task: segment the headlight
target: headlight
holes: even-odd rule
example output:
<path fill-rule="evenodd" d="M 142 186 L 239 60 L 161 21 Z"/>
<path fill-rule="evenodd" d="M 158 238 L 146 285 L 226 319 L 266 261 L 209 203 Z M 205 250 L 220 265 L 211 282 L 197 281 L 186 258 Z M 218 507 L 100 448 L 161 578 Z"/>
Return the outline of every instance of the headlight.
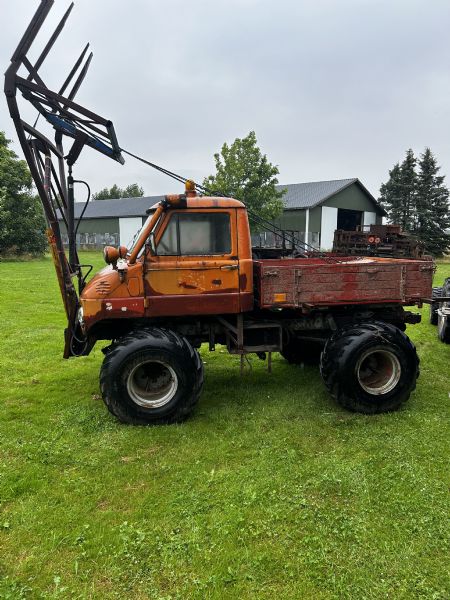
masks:
<path fill-rule="evenodd" d="M 107 264 L 112 264 L 116 263 L 119 257 L 119 251 L 118 249 L 111 246 L 106 246 L 103 251 L 104 259 Z"/>

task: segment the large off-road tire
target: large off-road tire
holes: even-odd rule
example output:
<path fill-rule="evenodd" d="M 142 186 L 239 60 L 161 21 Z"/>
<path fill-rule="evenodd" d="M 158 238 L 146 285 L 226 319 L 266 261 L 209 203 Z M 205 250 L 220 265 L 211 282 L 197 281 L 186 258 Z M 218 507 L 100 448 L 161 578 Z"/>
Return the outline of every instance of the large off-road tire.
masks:
<path fill-rule="evenodd" d="M 317 365 L 320 361 L 320 357 L 324 344 L 320 340 L 316 341 L 304 340 L 291 336 L 284 341 L 282 350 L 280 352 L 281 355 L 288 363 L 293 364 Z"/>
<path fill-rule="evenodd" d="M 100 373 L 100 383 L 103 399 L 110 412 L 122 422 L 133 424 L 165 424 L 184 421 L 189 415 L 198 401 L 203 385 L 203 364 L 198 353 L 184 337 L 170 330 L 153 327 L 133 331 L 114 342 L 106 354 Z"/>
<path fill-rule="evenodd" d="M 450 302 L 445 302 L 438 307 L 437 316 L 438 336 L 441 341 L 445 343 L 450 344 L 450 315 L 448 314 L 444 314 L 444 310 L 448 313 L 450 306 Z M 447 278 L 444 282 L 441 295 L 446 297 L 450 297 L 450 278 Z"/>
<path fill-rule="evenodd" d="M 438 310 L 439 306 L 437 302 L 432 302 L 430 305 L 429 320 L 430 324 L 434 325 L 438 325 Z M 443 287 L 433 287 L 432 292 L 432 299 L 434 300 L 441 297 L 443 294 Z"/>
<path fill-rule="evenodd" d="M 414 389 L 419 372 L 419 360 L 414 345 L 406 335 L 393 325 L 382 322 L 372 322 L 350 325 L 338 330 L 328 340 L 322 353 L 320 367 L 322 377 L 327 388 L 339 404 L 348 410 L 370 414 L 374 414 L 396 410 L 407 400 Z"/>

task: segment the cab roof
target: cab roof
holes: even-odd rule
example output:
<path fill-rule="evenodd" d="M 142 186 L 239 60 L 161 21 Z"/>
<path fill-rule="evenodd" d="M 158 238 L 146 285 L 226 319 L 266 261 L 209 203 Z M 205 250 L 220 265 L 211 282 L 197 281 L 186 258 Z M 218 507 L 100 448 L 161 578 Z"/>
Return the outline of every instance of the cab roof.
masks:
<path fill-rule="evenodd" d="M 235 199 L 229 198 L 210 196 L 190 196 L 186 197 L 184 205 L 184 196 L 173 195 L 175 196 L 166 196 L 166 201 L 167 199 L 170 203 L 173 199 L 174 203 L 168 208 L 187 210 L 185 209 L 206 208 L 245 208 L 245 206 L 242 202 Z M 160 204 L 159 202 L 151 206 L 150 210 L 156 209 Z M 183 197 L 183 204 L 177 204 L 177 200 L 181 199 Z"/>

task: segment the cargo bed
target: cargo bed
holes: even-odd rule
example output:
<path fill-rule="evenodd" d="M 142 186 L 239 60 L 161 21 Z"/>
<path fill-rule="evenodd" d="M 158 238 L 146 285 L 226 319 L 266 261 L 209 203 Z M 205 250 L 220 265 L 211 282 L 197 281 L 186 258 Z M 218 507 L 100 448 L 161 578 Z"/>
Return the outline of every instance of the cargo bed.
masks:
<path fill-rule="evenodd" d="M 435 263 L 430 259 L 416 260 L 373 257 L 340 257 L 338 259 L 331 256 L 323 258 L 270 259 L 254 261 L 255 293 L 257 306 L 261 309 L 314 307 L 347 304 L 369 304 L 400 303 L 405 305 L 420 304 L 422 300 L 430 297 Z"/>

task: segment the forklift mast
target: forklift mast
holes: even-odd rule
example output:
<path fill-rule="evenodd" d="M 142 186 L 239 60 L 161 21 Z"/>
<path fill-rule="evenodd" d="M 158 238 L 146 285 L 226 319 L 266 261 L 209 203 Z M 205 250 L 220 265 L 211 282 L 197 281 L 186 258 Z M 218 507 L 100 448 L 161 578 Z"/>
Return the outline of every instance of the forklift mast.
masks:
<path fill-rule="evenodd" d="M 76 319 L 79 303 L 79 296 L 86 282 L 78 257 L 76 242 L 77 225 L 74 218 L 74 182 L 72 169 L 85 145 L 120 163 L 124 162 L 112 122 L 77 103 L 74 99 L 87 73 L 93 55 L 87 44 L 57 91 L 44 82 L 39 72 L 50 51 L 60 34 L 73 8 L 72 2 L 33 65 L 27 55 L 55 0 L 42 0 L 11 59 L 11 63 L 5 73 L 5 84 L 4 89 L 10 114 L 15 126 L 20 143 L 42 203 L 48 227 L 47 232 L 67 318 L 65 357 L 69 356 L 72 339 L 75 335 Z M 37 118 L 33 125 L 22 119 L 17 92 L 37 110 Z M 54 141 L 50 140 L 37 126 L 40 116 L 54 129 Z M 68 236 L 68 257 L 63 246 L 59 218 L 65 224 Z M 66 150 L 63 145 L 68 137 L 71 145 Z M 74 285 L 74 279 L 78 279 L 78 285 Z"/>

